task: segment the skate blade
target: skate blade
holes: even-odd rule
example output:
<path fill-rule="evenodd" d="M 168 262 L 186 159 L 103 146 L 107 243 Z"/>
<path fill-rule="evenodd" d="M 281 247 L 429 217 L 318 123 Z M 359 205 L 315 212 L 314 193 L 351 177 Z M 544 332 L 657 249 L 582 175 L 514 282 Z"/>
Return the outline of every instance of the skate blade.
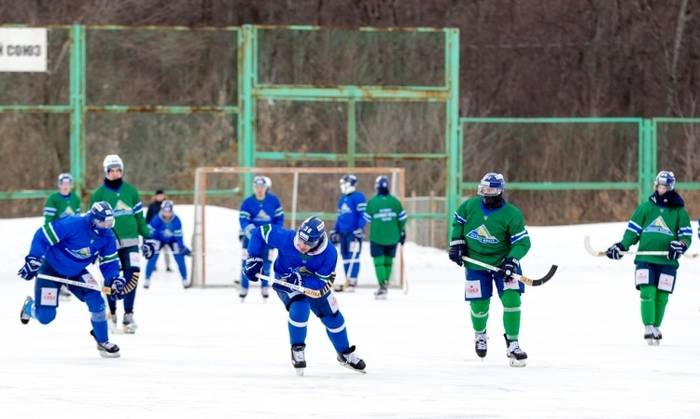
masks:
<path fill-rule="evenodd" d="M 295 368 L 296 372 L 296 375 L 299 376 L 304 376 L 304 368 Z"/>
<path fill-rule="evenodd" d="M 379 295 L 375 296 L 375 299 L 378 300 L 386 300 L 387 298 L 388 297 L 384 294 L 385 295 Z"/>
<path fill-rule="evenodd" d="M 120 354 L 119 352 L 115 353 L 109 353 L 104 351 L 100 351 L 98 350 L 99 353 L 102 358 L 120 358 Z"/>
<path fill-rule="evenodd" d="M 509 365 L 516 368 L 525 367 L 526 365 L 526 360 L 509 359 Z"/>
<path fill-rule="evenodd" d="M 647 344 L 650 346 L 659 346 L 660 344 L 660 340 L 654 339 L 647 339 Z"/>
<path fill-rule="evenodd" d="M 366 374 L 366 370 L 362 370 L 356 369 L 349 364 L 345 363 L 339 363 L 340 365 L 357 373 Z"/>
<path fill-rule="evenodd" d="M 122 328 L 122 332 L 125 334 L 135 334 L 137 327 L 133 327 L 123 326 Z"/>

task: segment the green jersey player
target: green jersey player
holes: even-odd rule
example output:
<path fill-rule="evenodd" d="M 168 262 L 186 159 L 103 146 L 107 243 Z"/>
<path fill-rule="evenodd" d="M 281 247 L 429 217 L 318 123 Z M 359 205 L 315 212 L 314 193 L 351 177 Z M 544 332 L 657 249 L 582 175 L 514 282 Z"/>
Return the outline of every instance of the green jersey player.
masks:
<path fill-rule="evenodd" d="M 80 214 L 81 210 L 81 205 L 80 200 L 76 193 L 72 192 L 73 184 L 73 179 L 71 175 L 67 173 L 61 173 L 58 177 L 58 191 L 49 196 L 45 204 L 43 213 L 45 220 L 45 224 L 49 223 L 68 216 Z"/>
<path fill-rule="evenodd" d="M 124 278 L 127 282 L 125 289 L 123 327 L 124 333 L 135 333 L 137 326 L 133 316 L 134 303 L 140 272 L 139 235 L 145 238 L 150 237 L 150 231 L 146 223 L 139 192 L 135 187 L 122 179 L 124 168 L 123 160 L 117 155 L 109 155 L 104 158 L 103 166 L 105 177 L 103 185 L 95 190 L 91 199 L 91 203 L 102 201 L 108 202 L 114 210 L 115 222 L 113 230 L 117 239 L 118 253 Z M 116 329 L 116 301 L 109 300 L 110 315 L 110 328 Z M 144 240 L 143 252 L 145 257 L 150 257 L 155 250 L 151 240 Z"/>
<path fill-rule="evenodd" d="M 405 228 L 407 215 L 398 199 L 389 193 L 389 179 L 385 176 L 378 176 L 375 182 L 376 195 L 368 201 L 363 215 L 370 227 L 370 251 L 374 264 L 379 287 L 375 294 L 376 299 L 387 299 L 388 285 L 391 275 L 392 267 L 398 244 L 404 244 L 406 239 Z"/>
<path fill-rule="evenodd" d="M 669 296 L 673 291 L 676 279 L 676 272 L 679 265 L 678 260 L 688 248 L 692 239 L 692 231 L 689 215 L 685 208 L 684 201 L 674 189 L 676 179 L 671 171 L 662 171 L 657 174 L 655 181 L 655 190 L 648 200 L 640 205 L 633 214 L 621 241 L 611 246 L 605 253 L 608 258 L 618 260 L 622 258 L 622 253 L 638 242 L 638 252 L 653 251 L 667 252 L 660 255 L 648 255 L 638 254 L 635 259 L 635 286 L 640 291 L 642 320 L 645 327 L 644 339 L 651 345 L 658 345 L 663 337 L 659 329 L 663 319 Z"/>
<path fill-rule="evenodd" d="M 472 326 L 475 332 L 475 349 L 478 356 L 482 358 L 487 354 L 487 323 L 489 312 L 490 300 L 495 286 L 504 308 L 503 319 L 508 358 L 511 366 L 524 366 L 527 355 L 519 346 L 520 313 L 521 297 L 525 287 L 512 276 L 516 273 L 521 275 L 520 260 L 525 256 L 530 248 L 530 241 L 521 211 L 503 198 L 505 183 L 503 176 L 497 173 L 486 173 L 477 187 L 478 195 L 463 202 L 454 214 L 449 251 L 449 258 L 462 267 L 463 255 L 501 268 L 500 272 L 489 271 L 478 265 L 466 263 L 465 300 L 470 302 Z"/>

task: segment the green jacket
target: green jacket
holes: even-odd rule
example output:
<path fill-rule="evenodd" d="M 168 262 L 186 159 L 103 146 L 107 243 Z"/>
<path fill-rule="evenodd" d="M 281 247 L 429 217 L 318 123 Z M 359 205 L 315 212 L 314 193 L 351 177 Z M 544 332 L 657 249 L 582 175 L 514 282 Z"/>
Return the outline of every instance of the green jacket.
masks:
<path fill-rule="evenodd" d="M 103 185 L 96 189 L 91 198 L 91 206 L 94 202 L 103 201 L 107 201 L 113 207 L 115 216 L 115 225 L 113 229 L 119 243 L 119 248 L 134 246 L 139 244 L 138 239 L 139 235 L 143 237 L 150 237 L 150 231 L 144 217 L 142 204 L 138 190 L 132 185 L 123 181 L 121 187 L 116 191 Z"/>
<path fill-rule="evenodd" d="M 625 251 L 639 241 L 638 251 L 667 251 L 670 241 L 679 240 L 690 246 L 692 239 L 692 230 L 689 215 L 685 208 L 682 198 L 674 191 L 670 191 L 662 196 L 665 202 L 655 202 L 659 199 L 654 194 L 645 202 L 640 205 L 633 214 L 629 222 L 621 243 Z M 634 263 L 642 262 L 679 267 L 678 260 L 669 260 L 666 255 L 656 256 L 649 256 L 637 255 Z"/>
<path fill-rule="evenodd" d="M 389 193 L 388 195 L 377 195 L 370 199 L 367 203 L 366 209 L 363 216 L 370 226 L 370 241 L 377 244 L 384 245 L 394 245 L 400 242 L 400 233 L 404 231 L 407 218 L 407 215 L 398 199 Z"/>
<path fill-rule="evenodd" d="M 76 194 L 72 192 L 67 196 L 63 196 L 59 192 L 55 192 L 48 197 L 44 207 L 43 213 L 45 220 L 45 224 L 62 218 L 67 216 L 79 214 L 81 213 L 81 205 L 80 200 Z"/>
<path fill-rule="evenodd" d="M 467 256 L 485 263 L 496 266 L 500 265 L 505 257 L 512 257 L 520 260 L 526 255 L 531 246 L 529 235 L 525 227 L 524 218 L 520 210 L 515 206 L 507 202 L 502 206 L 494 210 L 489 210 L 483 207 L 481 197 L 475 196 L 464 201 L 456 211 L 452 223 L 451 242 L 464 240 L 467 250 Z M 465 263 L 466 268 L 474 270 L 484 270 L 485 268 L 469 263 Z"/>

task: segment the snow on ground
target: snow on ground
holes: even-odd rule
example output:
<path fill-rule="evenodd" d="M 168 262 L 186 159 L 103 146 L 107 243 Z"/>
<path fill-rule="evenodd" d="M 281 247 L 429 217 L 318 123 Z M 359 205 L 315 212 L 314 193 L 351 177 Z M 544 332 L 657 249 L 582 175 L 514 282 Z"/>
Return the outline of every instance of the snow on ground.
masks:
<path fill-rule="evenodd" d="M 522 263 L 525 273 L 534 277 L 544 273 L 552 262 L 561 266 L 555 278 L 540 288 L 529 288 L 524 296 L 521 344 L 530 356 L 526 369 L 508 368 L 502 334 L 500 302 L 493 300 L 489 327 L 489 354 L 483 362 L 475 356 L 468 307 L 463 300 L 463 271 L 448 260 L 445 251 L 406 244 L 406 271 L 411 284 L 408 296 L 394 290 L 387 301 L 374 301 L 371 288 L 352 294 L 338 294 L 351 341 L 368 364 L 366 376 L 337 366 L 334 352 L 319 321 L 312 316 L 309 326 L 306 377 L 296 377 L 290 364 L 285 310 L 276 298 L 264 304 L 255 289 L 244 304 L 239 303 L 234 289 L 180 289 L 178 274 L 165 272 L 161 261 L 150 290 L 139 289 L 136 308 L 138 334 L 112 336 L 122 349 L 121 359 L 101 359 L 94 348 L 86 306 L 76 301 L 62 302 L 55 322 L 45 327 L 34 321 L 25 326 L 18 321 L 19 307 L 34 285 L 16 276 L 40 218 L 1 220 L 0 285 L 0 328 L 4 337 L 0 352 L 0 411 L 3 418 L 25 417 L 84 418 L 90 417 L 227 418 L 314 417 L 318 418 L 373 417 L 401 418 L 414 417 L 590 417 L 700 417 L 700 398 L 698 394 L 700 331 L 700 262 L 683 260 L 675 293 L 671 298 L 663 326 L 664 340 L 660 347 L 649 347 L 643 342 L 638 297 L 633 285 L 633 266 L 630 256 L 617 263 L 585 254 L 582 237 L 590 233 L 595 247 L 605 248 L 623 233 L 624 223 L 530 228 L 534 248 Z M 183 206 L 178 209 L 185 223 L 191 223 L 191 209 Z M 217 217 L 233 217 L 231 212 L 219 211 Z M 696 242 L 689 251 L 700 251 Z"/>

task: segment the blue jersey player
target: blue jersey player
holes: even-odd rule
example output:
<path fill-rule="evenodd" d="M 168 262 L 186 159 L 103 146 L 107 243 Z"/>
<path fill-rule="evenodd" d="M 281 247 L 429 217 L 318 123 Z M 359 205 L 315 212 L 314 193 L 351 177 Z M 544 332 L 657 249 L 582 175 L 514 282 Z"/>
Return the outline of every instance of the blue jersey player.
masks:
<path fill-rule="evenodd" d="M 151 231 L 151 235 L 150 239 L 157 242 L 154 247 L 157 249 L 148 260 L 146 267 L 146 279 L 144 283 L 144 288 L 149 288 L 152 276 L 161 250 L 166 246 L 170 247 L 178 267 L 182 282 L 183 287 L 187 288 L 188 284 L 187 273 L 185 261 L 185 256 L 189 256 L 192 252 L 183 244 L 183 238 L 182 225 L 180 219 L 174 212 L 174 203 L 169 200 L 165 200 L 162 204 L 158 215 L 152 218 L 149 224 Z"/>
<path fill-rule="evenodd" d="M 45 277 L 57 277 L 90 284 L 97 284 L 95 280 L 85 268 L 94 261 L 99 260 L 99 267 L 105 279 L 105 286 L 111 288 L 110 298 L 123 298 L 124 294 L 125 281 L 120 275 L 120 266 L 116 246 L 116 239 L 111 229 L 114 224 L 114 213 L 109 203 L 103 201 L 94 203 L 88 214 L 71 216 L 49 223 L 38 229 L 33 238 L 29 254 L 25 258 L 25 263 L 18 273 L 24 280 L 30 280 L 36 277 L 34 297 L 27 297 L 23 305 L 20 315 L 21 322 L 26 325 L 32 317 L 44 325 L 52 322 L 56 316 L 57 308 L 59 304 L 58 291 L 61 284 L 50 280 Z M 119 357 L 119 346 L 108 341 L 108 329 L 104 300 L 98 291 L 69 284 L 68 289 L 81 301 L 85 302 L 91 314 L 92 329 L 91 334 L 97 342 L 97 349 L 102 357 L 112 358 Z"/>
<path fill-rule="evenodd" d="M 279 250 L 274 265 L 274 275 L 286 282 L 321 291 L 320 298 L 312 298 L 277 283 L 273 286 L 288 312 L 288 326 L 291 348 L 292 363 L 299 375 L 303 375 L 303 370 L 306 366 L 304 353 L 308 322 L 311 310 L 319 318 L 326 328 L 328 336 L 337 353 L 337 359 L 340 364 L 358 372 L 365 372 L 365 362 L 354 353 L 356 347 L 349 344 L 344 318 L 339 308 L 337 300 L 331 288 L 334 277 L 338 251 L 332 246 L 328 246 L 328 241 L 323 221 L 316 217 L 310 217 L 304 221 L 296 232 L 273 225 L 265 225 L 253 231 L 248 248 L 249 256 L 245 263 L 244 274 L 251 280 L 257 280 L 256 275 L 262 271 L 264 262 L 263 257 L 267 248 L 273 248 Z"/>
<path fill-rule="evenodd" d="M 359 258 L 361 253 L 362 243 L 365 236 L 364 229 L 366 222 L 364 215 L 366 207 L 366 198 L 362 192 L 356 191 L 357 178 L 354 174 L 344 175 L 340 180 L 340 189 L 342 194 L 338 202 L 337 215 L 335 227 L 329 234 L 331 242 L 335 245 L 339 244 L 346 278 L 345 284 L 336 286 L 336 291 L 354 291 L 359 273 Z"/>
<path fill-rule="evenodd" d="M 240 230 L 239 239 L 242 245 L 242 268 L 245 268 L 245 261 L 248 257 L 247 250 L 250 238 L 254 230 L 258 227 L 265 225 L 273 225 L 282 227 L 284 223 L 284 212 L 279 200 L 274 194 L 270 192 L 271 181 L 268 177 L 260 176 L 256 176 L 253 181 L 254 194 L 245 199 L 241 204 L 239 220 L 240 224 Z M 262 273 L 268 276 L 270 268 L 272 256 L 269 247 L 265 247 L 263 253 L 262 257 L 264 261 Z M 249 283 L 247 276 L 241 273 L 241 280 L 239 296 L 243 302 L 248 293 Z M 269 286 L 268 281 L 263 280 L 261 290 L 263 298 L 268 298 L 269 294 Z"/>

